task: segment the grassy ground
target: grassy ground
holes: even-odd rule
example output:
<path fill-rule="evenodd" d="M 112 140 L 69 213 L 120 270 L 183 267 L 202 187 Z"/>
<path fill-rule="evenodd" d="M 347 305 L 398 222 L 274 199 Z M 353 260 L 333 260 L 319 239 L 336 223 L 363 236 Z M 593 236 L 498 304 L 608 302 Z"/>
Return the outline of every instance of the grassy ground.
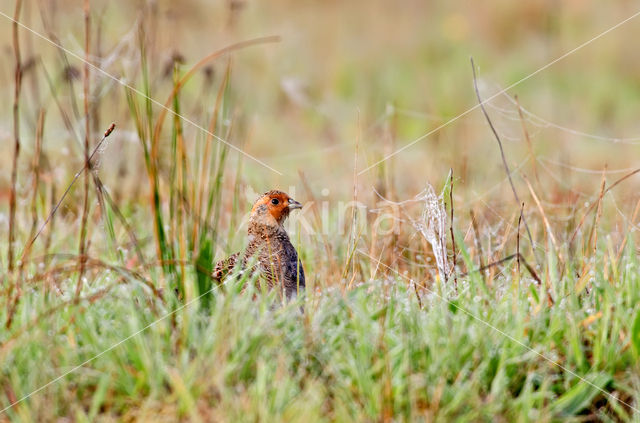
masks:
<path fill-rule="evenodd" d="M 636 421 L 640 419 L 640 274 L 636 231 L 640 204 L 637 191 L 639 57 L 630 49 L 640 26 L 634 19 L 484 105 L 502 143 L 505 160 L 480 108 L 448 122 L 477 104 L 469 57 L 475 56 L 480 96 L 487 98 L 637 12 L 629 2 L 526 2 L 495 1 L 461 6 L 449 3 L 321 2 L 87 2 L 78 5 L 23 0 L 0 5 L 0 93 L 0 138 L 5 146 L 0 162 L 0 264 L 0 421 L 176 421 L 451 421 Z M 258 193 L 280 187 L 307 206 L 287 224 L 306 268 L 308 290 L 293 303 L 284 305 L 276 293 L 242 291 L 248 280 L 216 286 L 208 276 L 213 262 L 243 248 L 247 212 Z M 100 141 L 112 121 L 116 130 Z"/>

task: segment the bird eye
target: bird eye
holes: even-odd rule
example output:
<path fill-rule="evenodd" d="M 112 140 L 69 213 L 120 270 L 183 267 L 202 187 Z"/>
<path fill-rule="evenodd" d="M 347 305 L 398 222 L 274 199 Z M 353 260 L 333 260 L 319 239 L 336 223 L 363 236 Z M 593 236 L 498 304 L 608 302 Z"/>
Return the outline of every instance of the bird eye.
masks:
<path fill-rule="evenodd" d="M 279 200 L 275 198 L 271 200 L 271 204 L 276 205 L 280 204 L 279 203 Z"/>

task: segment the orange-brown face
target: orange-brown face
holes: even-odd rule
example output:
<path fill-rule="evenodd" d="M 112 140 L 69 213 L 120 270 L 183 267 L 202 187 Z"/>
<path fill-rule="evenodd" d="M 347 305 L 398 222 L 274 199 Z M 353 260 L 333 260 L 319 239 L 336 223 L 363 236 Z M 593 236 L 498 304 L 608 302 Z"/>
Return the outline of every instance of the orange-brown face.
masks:
<path fill-rule="evenodd" d="M 260 216 L 264 217 L 269 216 L 275 220 L 277 224 L 282 224 L 289 214 L 291 210 L 302 208 L 301 204 L 291 198 L 285 193 L 281 191 L 273 190 L 266 193 L 256 201 L 252 209 L 251 214 L 256 217 Z"/>

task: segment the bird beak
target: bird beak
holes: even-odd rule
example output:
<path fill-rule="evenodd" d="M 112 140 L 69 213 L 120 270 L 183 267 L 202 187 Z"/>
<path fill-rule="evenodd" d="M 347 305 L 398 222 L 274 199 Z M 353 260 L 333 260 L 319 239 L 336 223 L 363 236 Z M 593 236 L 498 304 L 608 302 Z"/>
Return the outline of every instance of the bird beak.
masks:
<path fill-rule="evenodd" d="M 302 204 L 290 198 L 288 202 L 288 208 L 292 210 L 295 209 L 300 209 L 303 207 Z"/>

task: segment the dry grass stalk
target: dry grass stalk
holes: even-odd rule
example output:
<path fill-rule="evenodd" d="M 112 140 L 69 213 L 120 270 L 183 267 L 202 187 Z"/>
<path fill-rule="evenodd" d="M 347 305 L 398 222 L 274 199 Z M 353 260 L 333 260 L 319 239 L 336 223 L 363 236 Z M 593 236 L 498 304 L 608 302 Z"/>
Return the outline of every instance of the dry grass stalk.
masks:
<path fill-rule="evenodd" d="M 12 28 L 14 59 L 15 58 L 14 78 L 13 119 L 14 143 L 14 151 L 12 163 L 10 196 L 9 199 L 9 221 L 8 244 L 8 257 L 7 262 L 9 272 L 12 272 L 14 268 L 14 248 L 16 225 L 16 206 L 17 172 L 20 149 L 20 98 L 22 82 L 22 69 L 21 56 L 18 26 L 22 4 L 22 0 L 16 0 L 14 14 L 14 18 Z"/>
<path fill-rule="evenodd" d="M 84 115 L 85 130 L 84 139 L 84 156 L 85 168 L 90 169 L 90 110 L 89 106 L 90 84 L 89 58 L 90 50 L 90 7 L 89 0 L 84 0 L 83 6 L 85 34 L 85 58 L 83 72 L 83 93 Z M 85 256 L 88 249 L 86 239 L 88 230 L 87 223 L 90 205 L 89 204 L 89 193 L 90 175 L 85 172 L 84 179 L 83 204 L 80 233 L 79 247 L 80 263 L 81 263 L 76 286 L 76 297 L 79 297 L 83 285 L 84 267 Z"/>
<path fill-rule="evenodd" d="M 520 200 L 511 176 L 511 172 L 507 162 L 502 143 L 500 138 L 486 110 L 478 89 L 475 64 L 472 57 L 471 61 L 473 76 L 473 80 L 475 92 L 482 111 L 498 144 L 503 165 L 509 181 L 515 201 L 519 207 L 521 202 Z M 523 221 L 530 243 L 532 251 L 535 252 L 533 239 L 528 225 L 526 220 L 523 215 Z M 537 260 L 534 252 L 534 259 Z"/>
<path fill-rule="evenodd" d="M 545 231 L 547 235 L 551 241 L 557 255 L 561 262 L 564 262 L 564 259 L 560 250 L 555 236 L 543 207 L 531 184 L 526 176 L 523 177 L 529 189 L 530 193 L 540 212 L 545 226 Z"/>
<path fill-rule="evenodd" d="M 9 220 L 8 245 L 8 269 L 10 276 L 9 282 L 10 292 L 7 296 L 7 314 L 6 327 L 7 329 L 12 325 L 13 318 L 21 293 L 21 285 L 18 281 L 20 277 L 16 278 L 13 274 L 14 266 L 14 248 L 16 225 L 17 173 L 20 150 L 20 97 L 22 82 L 22 69 L 18 25 L 17 21 L 19 18 L 22 4 L 21 0 L 16 0 L 13 25 L 12 24 L 13 44 L 15 62 L 13 114 L 14 144 L 14 152 L 12 162 L 11 182 L 9 204 L 10 209 Z M 11 298 L 14 286 L 16 295 Z"/>
<path fill-rule="evenodd" d="M 453 169 L 450 169 L 450 187 L 449 191 L 450 207 L 450 226 L 449 226 L 452 244 L 452 251 L 453 265 L 452 272 L 454 276 L 454 287 L 457 293 L 458 288 L 457 265 L 457 252 L 455 238 L 453 228 L 454 213 L 453 194 L 454 183 L 453 178 Z"/>

